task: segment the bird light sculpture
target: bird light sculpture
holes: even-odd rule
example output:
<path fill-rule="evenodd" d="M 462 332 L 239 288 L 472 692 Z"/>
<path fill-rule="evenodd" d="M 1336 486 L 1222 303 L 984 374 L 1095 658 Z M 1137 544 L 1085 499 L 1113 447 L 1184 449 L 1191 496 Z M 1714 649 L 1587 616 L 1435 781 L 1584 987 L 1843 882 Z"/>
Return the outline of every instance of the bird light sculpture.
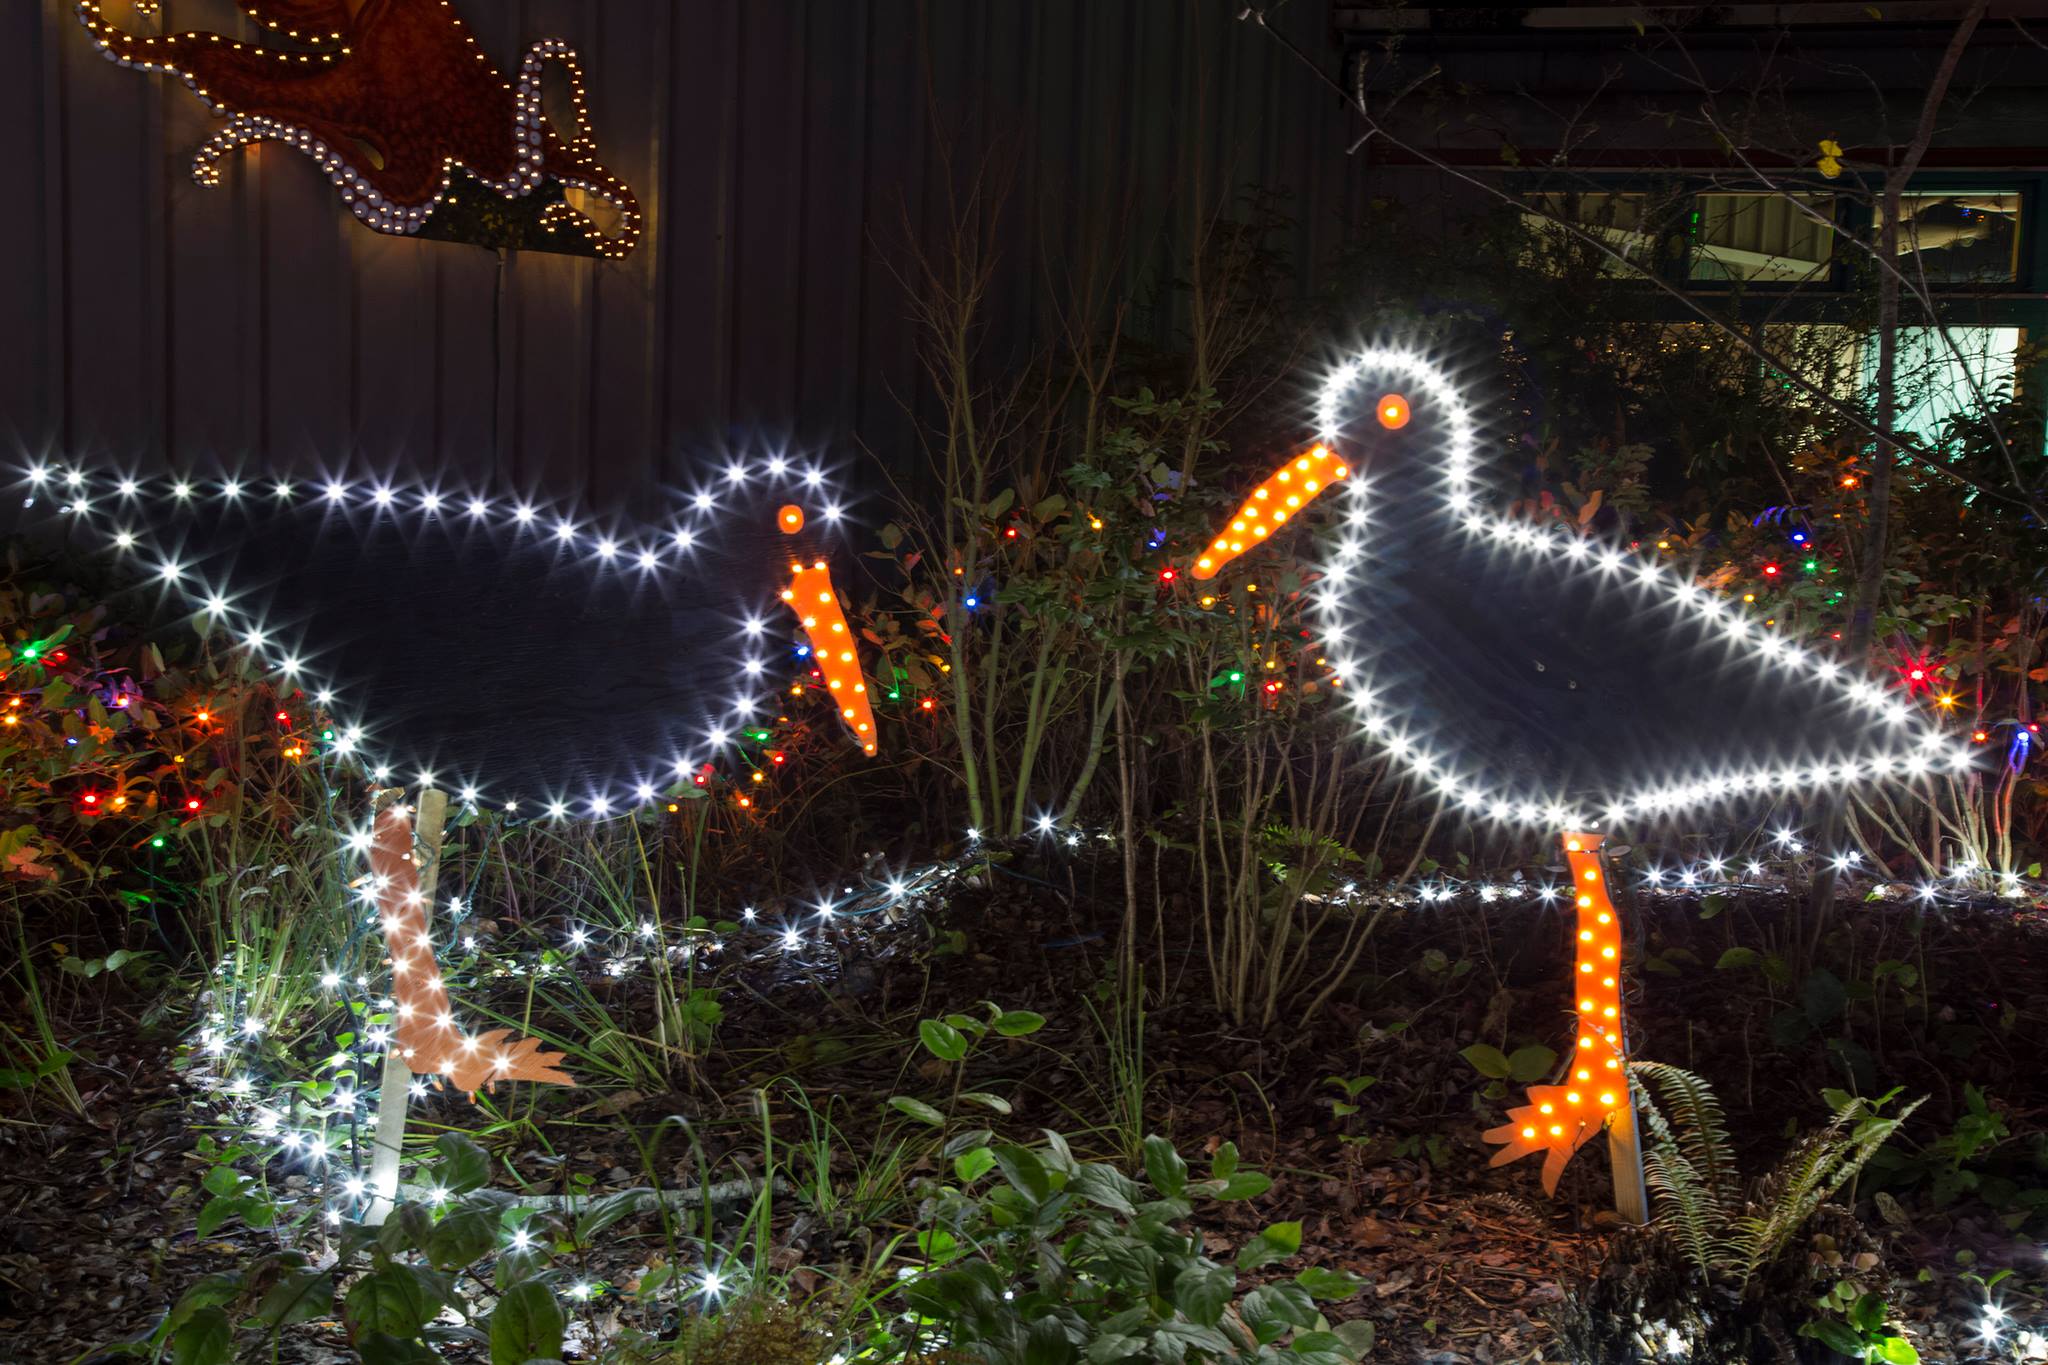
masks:
<path fill-rule="evenodd" d="M 1625 932 L 1601 848 L 1613 830 L 1861 785 L 1916 781 L 1969 766 L 1971 753 L 1894 686 L 1805 646 L 1652 556 L 1591 538 L 1574 525 L 1543 524 L 1489 510 L 1482 497 L 1474 405 L 1445 367 L 1417 350 L 1378 345 L 1337 366 L 1320 387 L 1317 440 L 1251 489 L 1189 567 L 1194 578 L 1211 579 L 1316 508 L 1334 504 L 1335 529 L 1320 539 L 1310 605 L 1333 676 L 1352 707 L 1359 735 L 1425 794 L 1474 822 L 1559 836 L 1570 873 L 1576 951 L 1572 967 L 1573 1048 L 1553 1083 L 1535 1085 L 1488 1138 L 1498 1164 L 1541 1153 L 1543 1187 L 1552 1193 L 1572 1154 L 1602 1130 L 1634 1142 L 1623 997 Z M 1658 688 L 1677 696 L 1679 717 L 1693 708 L 1764 719 L 1746 729 L 1767 732 L 1793 693 L 1809 722 L 1795 746 L 1743 761 L 1743 724 L 1682 736 L 1636 714 Z M 1403 443 L 1428 469 L 1418 477 L 1365 478 L 1367 462 Z M 1654 752 L 1638 763 L 1601 758 L 1598 741 L 1614 733 L 1649 734 Z M 1443 539 L 1445 558 L 1417 563 L 1401 559 L 1415 526 Z M 1625 1179 L 1617 1160 L 1617 1200 L 1631 1216 L 1642 1217 L 1640 1165 Z M 1565 627 L 1536 638 L 1531 620 L 1562 612 Z M 1605 671 L 1612 684 L 1605 693 L 1580 683 Z M 1350 420 L 1372 393 L 1371 421 Z"/>

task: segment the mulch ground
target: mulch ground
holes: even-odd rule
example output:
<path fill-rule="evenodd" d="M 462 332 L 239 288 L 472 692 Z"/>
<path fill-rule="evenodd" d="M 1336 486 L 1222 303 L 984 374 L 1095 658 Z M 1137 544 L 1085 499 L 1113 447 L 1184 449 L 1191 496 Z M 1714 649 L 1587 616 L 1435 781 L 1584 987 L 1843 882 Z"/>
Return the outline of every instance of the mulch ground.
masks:
<path fill-rule="evenodd" d="M 1305 1259 L 1358 1272 L 1369 1287 L 1333 1315 L 1371 1317 L 1379 1335 L 1373 1359 L 1453 1365 L 1553 1360 L 1550 1318 L 1598 1259 L 1610 1221 L 1605 1161 L 1589 1146 L 1550 1201 L 1530 1166 L 1490 1168 L 1479 1134 L 1500 1112 L 1459 1049 L 1557 1041 L 1567 941 L 1561 912 L 1516 897 L 1481 904 L 1476 897 L 1388 915 L 1350 990 L 1313 1019 L 1262 1031 L 1232 1026 L 1207 1005 L 1195 934 L 1172 929 L 1150 979 L 1176 974 L 1174 1001 L 1147 1019 L 1148 1123 L 1193 1156 L 1227 1138 L 1277 1182 L 1268 1196 L 1202 1225 L 1213 1252 L 1225 1256 L 1271 1220 L 1302 1219 Z M 658 1133 L 653 1170 L 676 1185 L 695 1183 L 699 1157 L 663 1118 L 683 1114 L 714 1167 L 741 1171 L 760 1149 L 750 1087 L 796 1083 L 857 1143 L 878 1130 L 885 1100 L 937 1078 L 908 1041 L 915 1018 L 990 1000 L 1048 1015 L 1043 1035 L 990 1050 L 971 1079 L 1014 1100 L 1019 1131 L 1100 1124 L 1107 1058 L 1085 1001 L 1106 972 L 1116 909 L 1073 876 L 1003 876 L 959 892 L 919 921 L 863 927 L 798 969 L 765 950 L 733 972 L 720 1050 L 695 1082 L 665 1094 L 574 1092 L 540 1113 L 551 1145 L 513 1139 L 501 1154 L 542 1188 L 565 1188 L 581 1174 L 599 1191 L 648 1183 L 635 1137 Z M 1966 1104 L 1966 1082 L 1989 1094 L 2016 1137 L 2003 1150 L 2047 1186 L 2048 918 L 2031 909 L 1950 907 L 1927 915 L 1902 902 L 1848 903 L 1830 961 L 1852 991 L 1885 961 L 1913 962 L 1927 999 L 1854 1000 L 1842 1018 L 1801 1037 L 1779 1017 L 1802 1007 L 1802 983 L 1773 984 L 1743 968 L 1714 969 L 1727 947 L 1783 941 L 1790 900 L 1776 891 L 1749 888 L 1710 905 L 1694 894 L 1640 897 L 1634 1018 L 1640 1052 L 1699 1070 L 1720 1089 L 1752 1171 L 1784 1149 L 1788 1129 L 1823 1122 L 1820 1087 L 1843 1085 L 1851 1056 L 1868 1057 L 1881 1082 L 1930 1099 L 1907 1133 L 1914 1145 L 1946 1133 Z M 276 1242 L 240 1227 L 197 1242 L 199 1129 L 171 1067 L 175 1030 L 139 1026 L 140 1004 L 111 994 L 73 1018 L 82 1119 L 44 1094 L 0 1109 L 0 1361 L 63 1362 L 149 1330 L 184 1286 Z M 1961 1276 L 2016 1266 L 2001 1293 L 2017 1319 L 2042 1315 L 2044 1214 L 2015 1233 L 2000 1210 L 1966 1195 L 1937 1207 L 1925 1187 L 1906 1187 L 1874 1222 L 1895 1279 L 1891 1296 L 1928 1360 L 2005 1360 L 1976 1336 L 1983 1294 Z M 799 1214 L 777 1224 L 785 1262 L 829 1261 L 851 1233 Z M 618 1226 L 587 1271 L 598 1278 L 628 1279 L 656 1246 L 650 1226 Z M 317 1322 L 293 1331 L 284 1359 L 309 1363 L 351 1359 L 336 1325 Z M 1375 1077 L 1346 1116 L 1330 1078 Z M 808 1121 L 787 1103 L 777 1108 L 785 1141 Z M 632 982 L 608 987 L 629 1007 Z M 424 1122 L 463 1120 L 451 1107 Z"/>

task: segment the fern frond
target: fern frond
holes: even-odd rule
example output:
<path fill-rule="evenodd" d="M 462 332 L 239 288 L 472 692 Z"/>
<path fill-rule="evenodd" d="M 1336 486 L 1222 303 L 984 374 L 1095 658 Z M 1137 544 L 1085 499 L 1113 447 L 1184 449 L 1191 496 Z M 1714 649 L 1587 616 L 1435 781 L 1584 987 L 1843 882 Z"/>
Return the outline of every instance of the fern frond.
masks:
<path fill-rule="evenodd" d="M 1856 1175 L 1922 1101 L 1915 1101 L 1895 1116 L 1876 1117 L 1860 1098 L 1839 1111 L 1827 1127 L 1800 1143 L 1775 1169 L 1756 1183 L 1748 1216 L 1734 1220 L 1725 1253 L 1744 1284 L 1780 1254 L 1819 1208 Z"/>
<path fill-rule="evenodd" d="M 1741 1184 L 1726 1126 L 1724 1113 L 1710 1086 L 1702 1078 L 1677 1066 L 1640 1060 L 1630 1065 L 1630 1073 L 1654 1085 L 1670 1112 L 1679 1145 L 1698 1174 L 1707 1195 L 1725 1215 L 1732 1215 L 1740 1208 Z"/>
<path fill-rule="evenodd" d="M 1723 1213 L 1655 1103 L 1645 1094 L 1641 1099 L 1641 1118 L 1654 1139 L 1643 1158 L 1647 1184 L 1661 1196 L 1657 1219 L 1705 1280 L 1712 1277 L 1717 1247 L 1724 1234 Z"/>

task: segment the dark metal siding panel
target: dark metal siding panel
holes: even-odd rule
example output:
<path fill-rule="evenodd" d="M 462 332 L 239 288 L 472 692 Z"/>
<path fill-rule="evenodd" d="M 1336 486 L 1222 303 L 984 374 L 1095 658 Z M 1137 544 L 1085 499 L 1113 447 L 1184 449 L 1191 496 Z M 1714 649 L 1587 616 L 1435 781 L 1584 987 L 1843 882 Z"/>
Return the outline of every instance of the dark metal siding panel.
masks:
<path fill-rule="evenodd" d="M 1075 279 L 1106 249 L 1126 288 L 1165 306 L 1130 318 L 1165 343 L 1184 325 L 1167 283 L 1196 227 L 1243 182 L 1288 183 L 1300 196 L 1302 245 L 1327 248 L 1348 176 L 1343 111 L 1226 0 L 988 0 L 605 0 L 463 5 L 487 52 L 509 69 L 538 37 L 563 35 L 581 50 L 602 156 L 640 191 L 649 229 L 638 254 L 620 263 L 481 250 L 373 235 L 348 218 L 310 162 L 273 144 L 238 154 L 215 190 L 192 184 L 189 158 L 213 123 L 181 84 L 105 64 L 76 25 L 69 0 L 8 8 L 0 51 L 0 163 L 39 203 L 0 226 L 13 269 L 0 292 L 0 322 L 28 351 L 0 377 L 0 426 L 24 457 L 62 445 L 78 456 L 155 467 L 212 463 L 308 476 L 352 464 L 618 498 L 684 477 L 706 451 L 788 442 L 801 451 L 866 444 L 900 477 L 919 477 L 904 402 L 925 402 L 903 277 L 912 244 L 934 249 L 983 162 L 1010 188 L 1000 223 L 984 209 L 978 227 L 1000 261 L 984 339 L 989 364 L 1011 364 L 1053 340 L 1046 287 Z M 1280 10 L 1296 41 L 1336 63 L 1314 4 Z M 221 6 L 169 2 L 173 27 L 217 25 Z"/>

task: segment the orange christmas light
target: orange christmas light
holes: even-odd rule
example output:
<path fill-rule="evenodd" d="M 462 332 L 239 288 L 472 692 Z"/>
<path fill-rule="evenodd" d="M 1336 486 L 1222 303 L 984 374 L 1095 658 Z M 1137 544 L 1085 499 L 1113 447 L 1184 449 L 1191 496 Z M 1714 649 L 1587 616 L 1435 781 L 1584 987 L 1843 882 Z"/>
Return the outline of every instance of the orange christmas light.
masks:
<path fill-rule="evenodd" d="M 791 563 L 792 583 L 782 594 L 804 627 L 815 660 L 845 724 L 868 755 L 877 752 L 873 717 L 866 683 L 861 671 L 853 641 L 825 559 L 819 558 L 807 567 L 798 560 Z M 792 504 L 779 510 L 776 524 L 787 535 L 803 529 L 803 513 Z M 801 696 L 801 683 L 790 690 Z"/>
<path fill-rule="evenodd" d="M 409 808 L 393 803 L 375 816 L 369 853 L 376 897 L 392 967 L 396 1020 L 391 1046 L 414 1074 L 446 1076 L 449 1084 L 466 1093 L 492 1088 L 498 1081 L 519 1080 L 574 1086 L 573 1078 L 557 1067 L 565 1054 L 542 1051 L 539 1039 L 513 1037 L 508 1029 L 469 1035 L 458 1029 L 433 948 L 427 906 L 423 897 Z"/>
<path fill-rule="evenodd" d="M 1382 426 L 1390 430 L 1400 429 L 1408 423 L 1411 417 L 1410 405 L 1404 396 L 1397 393 L 1389 393 L 1382 396 L 1375 405 L 1375 416 Z"/>
<path fill-rule="evenodd" d="M 1200 581 L 1213 577 L 1232 560 L 1279 530 L 1288 520 L 1328 488 L 1348 477 L 1351 470 L 1320 443 L 1307 453 L 1287 461 L 1253 491 L 1225 529 L 1196 561 L 1191 574 Z"/>
<path fill-rule="evenodd" d="M 1619 918 L 1610 897 L 1598 853 L 1603 835 L 1569 832 L 1563 837 L 1577 908 L 1574 990 L 1576 1021 L 1575 1044 L 1563 1083 L 1529 1087 L 1527 1105 L 1507 1110 L 1510 1122 L 1483 1134 L 1486 1141 L 1500 1145 L 1490 1164 L 1501 1165 L 1540 1151 L 1546 1153 L 1541 1176 L 1546 1193 L 1554 1194 L 1557 1182 L 1573 1154 L 1604 1127 L 1628 1097 L 1620 987 L 1622 953 Z"/>

